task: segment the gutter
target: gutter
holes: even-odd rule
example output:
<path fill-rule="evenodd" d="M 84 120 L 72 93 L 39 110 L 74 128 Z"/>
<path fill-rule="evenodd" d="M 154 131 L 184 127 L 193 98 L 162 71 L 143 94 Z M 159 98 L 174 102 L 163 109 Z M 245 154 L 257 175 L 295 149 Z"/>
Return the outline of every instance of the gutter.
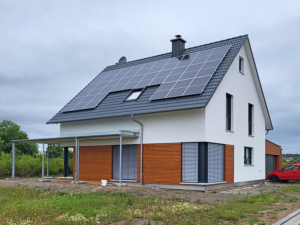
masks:
<path fill-rule="evenodd" d="M 142 169 L 143 165 L 143 124 L 135 119 L 133 114 L 132 113 L 131 117 L 133 121 L 137 123 L 141 126 L 140 139 L 140 184 L 143 185 L 143 173 Z"/>

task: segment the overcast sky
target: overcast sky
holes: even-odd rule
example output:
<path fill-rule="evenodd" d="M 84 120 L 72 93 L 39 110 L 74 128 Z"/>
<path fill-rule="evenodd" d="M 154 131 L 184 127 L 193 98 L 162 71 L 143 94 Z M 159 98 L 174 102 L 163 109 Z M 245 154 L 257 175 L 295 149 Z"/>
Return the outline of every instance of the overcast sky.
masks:
<path fill-rule="evenodd" d="M 46 125 L 47 121 L 57 112 L 105 67 L 116 63 L 121 56 L 126 56 L 129 61 L 172 51 L 170 39 L 180 33 L 187 42 L 185 47 L 191 47 L 241 35 L 248 34 L 250 39 L 259 74 L 274 128 L 267 136 L 268 139 L 282 146 L 284 153 L 300 153 L 300 75 L 299 71 L 300 61 L 300 1 L 199 1 L 162 1 L 129 1 L 101 1 L 97 0 L 79 1 L 74 0 L 48 1 L 30 1 L 0 0 L 0 122 L 4 119 L 14 121 L 32 138 L 59 136 L 59 125 Z"/>

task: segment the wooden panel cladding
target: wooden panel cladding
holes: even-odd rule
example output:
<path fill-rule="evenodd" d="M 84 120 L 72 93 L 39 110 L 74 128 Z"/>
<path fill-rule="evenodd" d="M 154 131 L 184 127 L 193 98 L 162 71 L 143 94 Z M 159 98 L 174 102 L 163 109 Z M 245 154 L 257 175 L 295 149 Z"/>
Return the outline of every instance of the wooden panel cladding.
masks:
<path fill-rule="evenodd" d="M 281 167 L 281 158 L 282 156 L 281 147 L 267 140 L 265 142 L 265 148 L 266 148 L 265 150 L 267 155 L 276 155 L 277 157 L 277 169 L 280 169 Z"/>
<path fill-rule="evenodd" d="M 79 149 L 79 180 L 93 181 L 108 180 L 112 179 L 112 146 L 81 146 Z M 75 177 L 75 156 L 73 162 L 74 162 L 73 177 Z"/>
<path fill-rule="evenodd" d="M 143 144 L 143 183 L 150 184 L 173 184 L 178 185 L 181 181 L 181 143 L 164 143 L 160 144 Z M 138 166 L 137 173 L 138 171 L 137 179 L 140 183 L 140 145 L 138 145 Z"/>
<path fill-rule="evenodd" d="M 224 148 L 224 181 L 226 181 L 226 183 L 234 183 L 234 145 L 225 145 Z"/>

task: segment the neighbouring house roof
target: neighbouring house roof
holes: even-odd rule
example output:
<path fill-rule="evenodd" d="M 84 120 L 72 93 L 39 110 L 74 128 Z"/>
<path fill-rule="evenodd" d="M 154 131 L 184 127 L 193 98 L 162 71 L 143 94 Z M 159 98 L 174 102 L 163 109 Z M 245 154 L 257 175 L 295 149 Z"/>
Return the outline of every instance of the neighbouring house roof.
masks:
<path fill-rule="evenodd" d="M 265 140 L 279 147 L 281 147 L 281 146 L 267 139 Z"/>
<path fill-rule="evenodd" d="M 132 90 L 127 90 L 109 93 L 99 105 L 95 108 L 78 111 L 64 112 L 61 110 L 52 118 L 46 124 L 56 123 L 60 123 L 76 121 L 126 116 L 141 114 L 145 114 L 180 110 L 200 108 L 206 107 L 223 78 L 239 51 L 246 41 L 249 43 L 248 39 L 248 35 L 244 35 L 228 39 L 186 49 L 182 55 L 219 47 L 227 45 L 231 45 L 230 49 L 217 69 L 201 94 L 156 100 L 150 100 L 151 97 L 159 87 L 159 85 L 155 86 L 146 87 L 144 91 L 136 101 L 124 101 L 126 97 Z M 171 53 L 172 52 L 151 57 L 106 67 L 102 72 L 104 72 L 131 66 L 142 64 L 159 60 L 171 58 Z M 265 114 L 266 121 L 269 121 L 270 125 L 265 127 L 268 129 L 273 129 L 259 79 L 257 75 L 258 83 L 259 87 L 265 108 Z M 252 57 L 255 69 L 257 73 L 254 60 Z M 250 43 L 249 46 L 251 51 Z"/>

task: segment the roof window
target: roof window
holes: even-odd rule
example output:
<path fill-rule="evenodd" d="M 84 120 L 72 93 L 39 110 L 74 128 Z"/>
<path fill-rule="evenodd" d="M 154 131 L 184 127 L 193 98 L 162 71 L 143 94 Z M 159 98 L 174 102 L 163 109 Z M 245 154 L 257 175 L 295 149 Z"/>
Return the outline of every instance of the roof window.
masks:
<path fill-rule="evenodd" d="M 133 101 L 138 99 L 141 94 L 143 90 L 133 90 L 128 96 L 125 101 Z"/>

